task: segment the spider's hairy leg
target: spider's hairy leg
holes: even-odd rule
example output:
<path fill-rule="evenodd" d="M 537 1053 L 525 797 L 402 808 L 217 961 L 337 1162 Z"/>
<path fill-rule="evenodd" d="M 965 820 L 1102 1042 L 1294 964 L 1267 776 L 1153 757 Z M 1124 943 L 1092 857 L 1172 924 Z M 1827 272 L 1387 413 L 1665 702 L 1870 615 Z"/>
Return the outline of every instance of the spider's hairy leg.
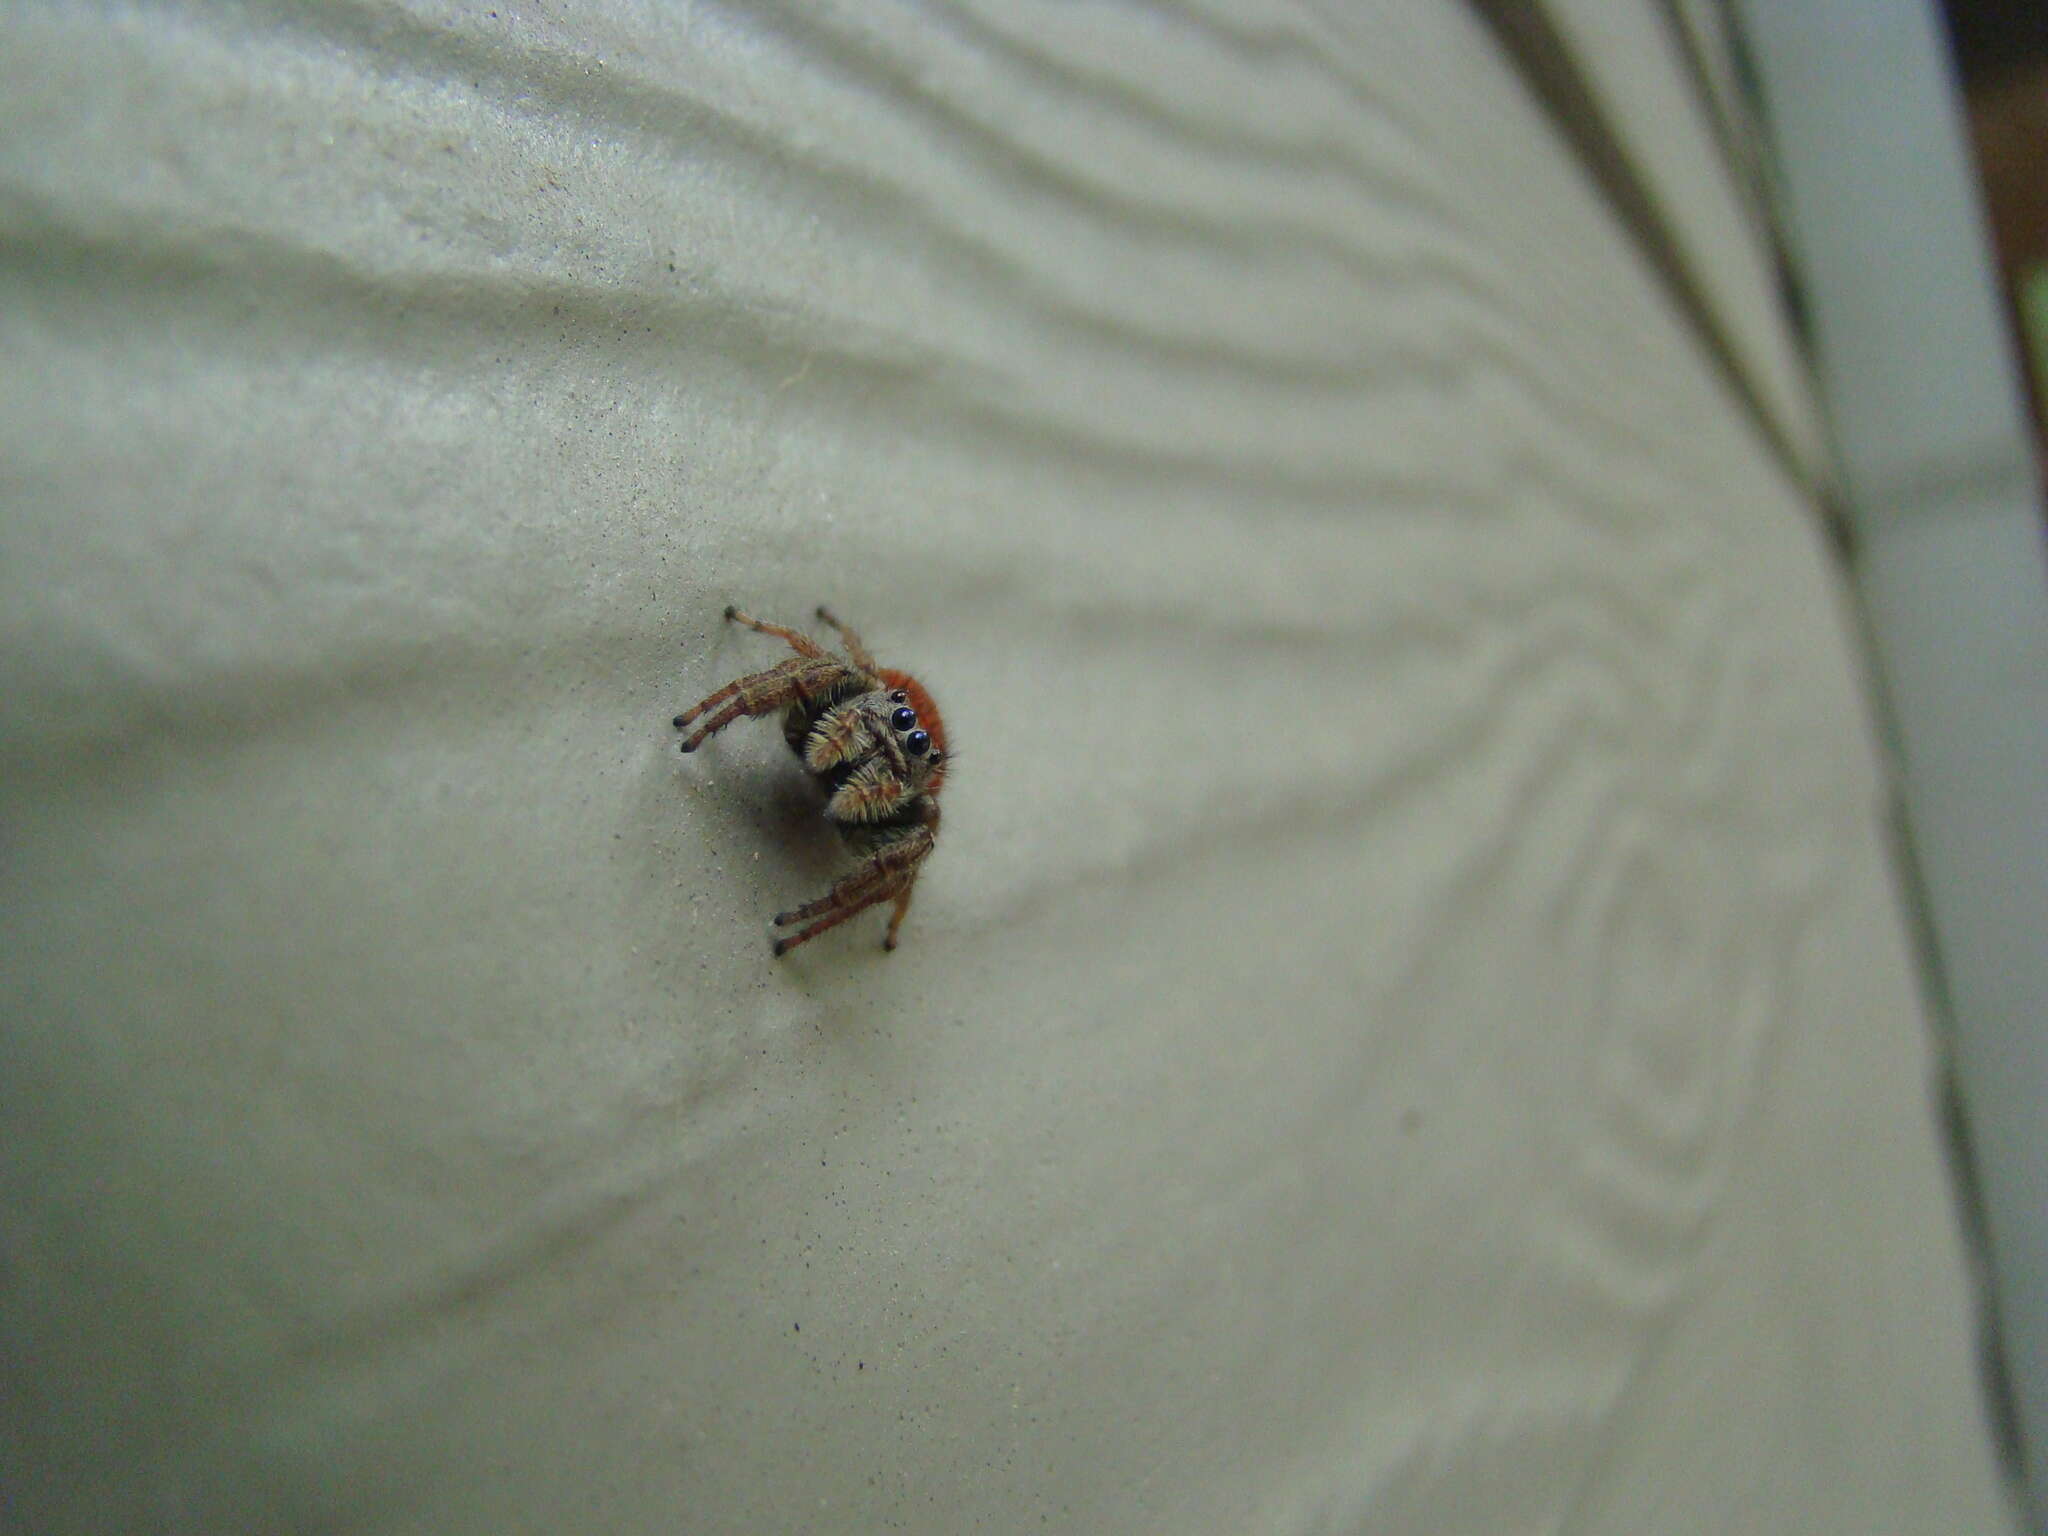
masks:
<path fill-rule="evenodd" d="M 909 910 L 914 892 L 915 875 L 896 899 L 894 908 L 883 943 L 884 950 L 892 951 L 897 947 L 899 930 Z"/>
<path fill-rule="evenodd" d="M 898 839 L 879 848 L 864 864 L 837 882 L 825 896 L 774 917 L 774 926 L 809 922 L 801 931 L 776 938 L 772 948 L 777 956 L 893 896 L 899 899 L 899 914 L 891 923 L 890 936 L 892 940 L 923 860 L 933 846 L 934 834 L 930 825 L 919 825 Z"/>
<path fill-rule="evenodd" d="M 940 818 L 937 805 L 927 800 L 923 822 L 893 847 L 906 849 L 905 874 L 884 939 L 884 950 L 893 951 L 897 945 L 899 931 L 911 905 L 915 885 L 924 859 L 934 847 Z"/>
<path fill-rule="evenodd" d="M 892 887 L 884 887 L 848 905 L 829 909 L 826 913 L 795 933 L 777 936 L 771 946 L 773 954 L 780 956 L 799 945 L 849 920 L 890 895 Z"/>
<path fill-rule="evenodd" d="M 701 716 L 708 716 L 681 744 L 682 753 L 693 752 L 706 738 L 740 718 L 767 715 L 792 703 L 823 698 L 866 686 L 866 678 L 838 659 L 823 655 L 817 659 L 793 658 L 765 671 L 748 675 L 723 688 L 675 718 L 676 728 L 683 728 Z"/>
<path fill-rule="evenodd" d="M 717 690 L 675 717 L 673 724 L 680 729 L 737 696 L 760 692 L 779 686 L 787 676 L 805 663 L 794 659 L 763 671 L 745 675 Z"/>
<path fill-rule="evenodd" d="M 755 631 L 782 639 L 802 656 L 808 658 L 822 658 L 828 655 L 825 649 L 807 635 L 790 628 L 756 619 L 731 605 L 725 611 L 725 618 Z"/>
<path fill-rule="evenodd" d="M 858 911 L 887 896 L 899 872 L 877 868 L 875 861 L 871 860 L 834 884 L 826 894 L 796 908 L 777 914 L 772 921 L 776 927 L 805 921 L 842 908 Z"/>
<path fill-rule="evenodd" d="M 673 723 L 676 728 L 683 728 L 699 717 L 738 693 L 749 683 L 764 674 L 753 674 L 728 684 L 684 711 L 675 717 Z"/>
<path fill-rule="evenodd" d="M 817 618 L 836 631 L 839 635 L 847 653 L 857 664 L 872 672 L 879 672 L 879 665 L 867 650 L 858 634 L 839 620 L 827 607 L 820 605 L 816 611 Z"/>

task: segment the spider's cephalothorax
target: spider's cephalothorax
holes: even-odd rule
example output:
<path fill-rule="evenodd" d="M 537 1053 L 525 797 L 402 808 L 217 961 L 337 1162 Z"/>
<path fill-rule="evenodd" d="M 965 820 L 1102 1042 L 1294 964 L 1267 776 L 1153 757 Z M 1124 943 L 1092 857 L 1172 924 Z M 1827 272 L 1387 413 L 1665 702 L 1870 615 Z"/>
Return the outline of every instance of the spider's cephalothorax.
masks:
<path fill-rule="evenodd" d="M 864 861 L 817 900 L 775 916 L 774 926 L 802 925 L 773 939 L 777 956 L 885 900 L 895 901 L 883 946 L 893 950 L 921 865 L 934 843 L 940 817 L 936 797 L 945 776 L 946 744 L 943 723 L 929 693 L 910 675 L 878 665 L 855 634 L 821 606 L 816 615 L 840 634 L 845 655 L 833 654 L 804 633 L 759 621 L 729 606 L 725 618 L 785 641 L 797 655 L 771 668 L 739 678 L 674 718 L 678 730 L 699 722 L 680 744 L 685 754 L 737 719 L 784 711 L 784 736 L 806 769 L 822 781 L 828 793 L 824 811 Z"/>

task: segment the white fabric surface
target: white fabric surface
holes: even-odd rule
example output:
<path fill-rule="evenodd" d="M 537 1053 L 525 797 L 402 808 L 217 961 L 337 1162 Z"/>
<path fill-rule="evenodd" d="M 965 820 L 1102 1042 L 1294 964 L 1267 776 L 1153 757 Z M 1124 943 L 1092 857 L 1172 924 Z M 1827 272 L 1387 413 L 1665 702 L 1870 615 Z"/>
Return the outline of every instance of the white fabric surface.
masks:
<path fill-rule="evenodd" d="M 1971 1302 L 1929 1103 L 1928 1048 L 1879 831 L 1879 776 L 1837 585 L 1801 490 L 1778 474 L 1510 72 L 1458 6 L 1254 7 L 217 4 L 15 4 L 0 23 L 1 760 L 5 776 L 5 1483 L 23 1530 L 1989 1531 L 2005 1521 L 1973 1369 Z M 764 923 L 842 864 L 771 727 L 737 728 L 683 761 L 668 717 L 774 649 L 718 622 L 726 602 L 797 621 L 825 599 L 939 695 L 958 748 L 944 834 L 896 955 L 873 918 L 775 963 Z"/>

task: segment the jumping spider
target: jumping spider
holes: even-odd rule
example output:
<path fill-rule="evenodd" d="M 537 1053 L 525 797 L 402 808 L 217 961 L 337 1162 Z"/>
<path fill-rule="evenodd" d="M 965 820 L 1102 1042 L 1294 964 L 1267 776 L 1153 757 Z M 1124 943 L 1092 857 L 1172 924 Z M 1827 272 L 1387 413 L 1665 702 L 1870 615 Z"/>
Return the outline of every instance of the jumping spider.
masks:
<path fill-rule="evenodd" d="M 674 718 L 678 730 L 703 719 L 680 744 L 686 755 L 735 720 L 783 711 L 783 736 L 806 769 L 822 781 L 829 793 L 823 812 L 865 861 L 816 900 L 775 916 L 773 926 L 805 925 L 773 939 L 777 957 L 886 899 L 895 901 L 883 946 L 893 951 L 923 862 L 934 844 L 941 814 L 935 799 L 945 778 L 945 732 L 938 709 L 926 690 L 909 674 L 879 666 L 856 634 L 821 606 L 816 617 L 839 633 L 846 655 L 834 654 L 800 631 L 760 621 L 728 606 L 725 619 L 784 640 L 797 656 L 730 683 Z"/>

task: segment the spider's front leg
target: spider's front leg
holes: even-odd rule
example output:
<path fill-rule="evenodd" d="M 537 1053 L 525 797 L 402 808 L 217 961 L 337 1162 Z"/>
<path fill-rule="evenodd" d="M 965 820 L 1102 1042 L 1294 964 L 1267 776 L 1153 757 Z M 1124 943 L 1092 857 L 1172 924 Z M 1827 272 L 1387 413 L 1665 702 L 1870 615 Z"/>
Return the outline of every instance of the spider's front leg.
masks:
<path fill-rule="evenodd" d="M 737 679 L 677 716 L 672 723 L 680 730 L 702 717 L 703 721 L 680 745 L 681 752 L 692 753 L 706 738 L 742 717 L 757 717 L 778 711 L 793 703 L 831 697 L 869 687 L 869 679 L 843 662 L 830 656 L 792 658 L 769 669 Z"/>
<path fill-rule="evenodd" d="M 933 827 L 925 823 L 877 849 L 866 862 L 836 883 L 825 896 L 774 917 L 773 924 L 778 927 L 800 923 L 806 926 L 773 939 L 773 953 L 779 956 L 882 902 L 894 898 L 897 904 L 884 941 L 884 948 L 893 950 L 921 865 L 936 840 Z"/>

